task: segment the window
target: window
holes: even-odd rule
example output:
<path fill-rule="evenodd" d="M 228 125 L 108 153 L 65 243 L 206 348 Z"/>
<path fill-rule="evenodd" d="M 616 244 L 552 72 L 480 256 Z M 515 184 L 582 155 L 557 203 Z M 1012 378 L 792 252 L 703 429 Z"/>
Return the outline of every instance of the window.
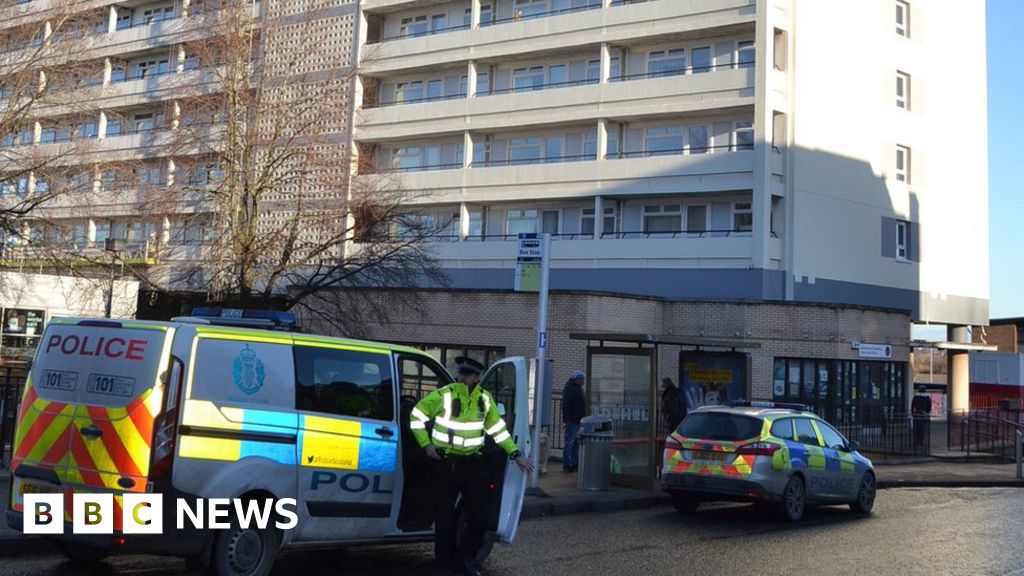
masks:
<path fill-rule="evenodd" d="M 477 78 L 476 94 L 490 94 L 491 90 L 490 85 L 490 77 L 489 73 L 478 73 Z"/>
<path fill-rule="evenodd" d="M 644 206 L 643 210 L 644 220 L 644 233 L 672 233 L 679 232 L 681 227 L 682 217 L 681 206 L 677 204 L 675 205 L 652 205 Z"/>
<path fill-rule="evenodd" d="M 753 218 L 752 213 L 752 204 L 749 202 L 738 203 L 733 203 L 733 231 L 752 231 Z"/>
<path fill-rule="evenodd" d="M 903 182 L 909 184 L 910 182 L 910 172 L 911 152 L 910 148 L 903 146 L 897 146 L 896 151 L 896 181 Z"/>
<path fill-rule="evenodd" d="M 420 36 L 425 35 L 428 30 L 427 15 L 420 15 L 422 16 L 410 17 L 401 19 L 400 24 L 399 36 L 401 37 Z"/>
<path fill-rule="evenodd" d="M 143 15 L 142 22 L 147 25 L 173 18 L 174 9 L 173 5 L 168 5 L 144 10 Z"/>
<path fill-rule="evenodd" d="M 435 33 L 447 30 L 447 18 L 446 14 L 436 14 L 431 17 L 431 31 Z"/>
<path fill-rule="evenodd" d="M 691 154 L 702 154 L 709 151 L 708 127 L 704 126 L 689 126 L 688 131 L 689 142 L 688 151 Z"/>
<path fill-rule="evenodd" d="M 595 130 L 594 132 L 588 132 L 583 134 L 583 156 L 589 159 L 597 159 L 597 134 Z"/>
<path fill-rule="evenodd" d="M 677 75 L 685 73 L 685 52 L 682 48 L 658 51 L 653 51 L 648 54 L 648 74 L 653 77 Z"/>
<path fill-rule="evenodd" d="M 757 437 L 763 426 L 763 421 L 755 417 L 724 413 L 708 412 L 710 413 L 693 413 L 686 418 L 679 427 L 679 434 L 687 438 L 726 441 L 738 441 Z"/>
<path fill-rule="evenodd" d="M 390 355 L 306 346 L 294 346 L 296 388 L 296 409 L 353 417 L 387 421 L 394 420 L 394 396 Z"/>
<path fill-rule="evenodd" d="M 116 30 L 123 30 L 131 27 L 132 17 L 132 9 L 123 9 L 117 8 L 116 25 Z"/>
<path fill-rule="evenodd" d="M 837 450 L 845 450 L 847 445 L 846 441 L 841 434 L 829 425 L 819 420 L 816 424 L 825 446 Z"/>
<path fill-rule="evenodd" d="M 752 122 L 737 122 L 734 129 L 733 136 L 734 141 L 733 146 L 733 150 L 753 150 L 754 146 L 754 131 Z"/>
<path fill-rule="evenodd" d="M 400 103 L 405 102 L 415 102 L 422 101 L 424 96 L 423 81 L 414 81 L 410 82 L 398 83 L 396 87 L 396 101 Z"/>
<path fill-rule="evenodd" d="M 204 338 L 198 341 L 196 356 L 196 361 L 210 368 L 196 371 L 192 387 L 192 398 L 214 401 L 219 404 L 239 404 L 260 406 L 264 409 L 291 409 L 295 404 L 293 354 L 291 345 Z"/>
<path fill-rule="evenodd" d="M 548 161 L 553 161 L 558 162 L 564 160 L 564 141 L 563 137 L 560 136 L 556 137 L 550 137 L 545 139 L 545 159 Z"/>
<path fill-rule="evenodd" d="M 753 68 L 756 60 L 756 50 L 754 41 L 738 41 L 736 60 L 738 68 Z"/>
<path fill-rule="evenodd" d="M 712 68 L 711 51 L 710 47 L 700 47 L 691 49 L 692 72 L 695 73 L 709 72 Z"/>
<path fill-rule="evenodd" d="M 524 210 L 510 210 L 506 211 L 506 234 L 532 233 L 536 233 L 538 225 L 539 211 L 535 209 L 528 209 Z"/>
<path fill-rule="evenodd" d="M 431 80 L 427 82 L 427 87 L 426 100 L 436 100 L 442 98 L 444 95 L 444 84 L 443 80 Z"/>
<path fill-rule="evenodd" d="M 595 212 L 594 208 L 585 208 L 582 210 L 581 225 L 581 233 L 587 235 L 592 235 L 596 233 L 595 226 Z M 614 233 L 615 223 L 615 213 L 614 208 L 608 207 L 603 209 L 603 233 Z"/>
<path fill-rule="evenodd" d="M 534 67 L 514 69 L 512 75 L 512 82 L 513 90 L 518 91 L 538 90 L 544 87 L 544 66 L 536 66 Z"/>
<path fill-rule="evenodd" d="M 813 427 L 811 420 L 807 418 L 795 418 L 794 420 L 796 435 L 796 441 L 805 444 L 815 446 L 819 445 L 818 439 Z"/>
<path fill-rule="evenodd" d="M 548 67 L 548 84 L 554 87 L 562 86 L 568 83 L 567 66 L 563 64 L 559 65 L 553 65 Z"/>
<path fill-rule="evenodd" d="M 491 5 L 489 4 L 484 5 L 482 4 L 480 8 L 481 12 L 480 17 L 480 25 L 484 26 L 493 24 L 494 18 L 494 13 Z"/>
<path fill-rule="evenodd" d="M 707 231 L 707 205 L 692 205 L 686 207 L 686 231 L 689 233 L 701 233 Z"/>
<path fill-rule="evenodd" d="M 132 123 L 132 131 L 136 133 L 151 131 L 154 127 L 154 117 L 152 113 L 144 113 L 142 114 L 135 114 Z"/>
<path fill-rule="evenodd" d="M 542 159 L 541 148 L 541 141 L 540 137 L 522 137 L 509 139 L 509 160 L 512 165 L 536 163 Z"/>
<path fill-rule="evenodd" d="M 98 122 L 95 120 L 84 120 L 77 123 L 73 128 L 75 136 L 80 139 L 89 139 L 96 138 L 98 134 Z"/>
<path fill-rule="evenodd" d="M 793 420 L 789 418 L 779 420 L 775 421 L 772 425 L 770 432 L 772 436 L 782 439 L 792 440 L 794 438 L 793 425 Z"/>
<path fill-rule="evenodd" d="M 122 133 L 122 121 L 118 118 L 109 118 L 106 126 L 105 137 L 117 136 Z"/>
<path fill-rule="evenodd" d="M 660 155 L 681 153 L 683 149 L 683 126 L 670 126 L 650 127 L 645 130 L 645 149 L 649 155 Z"/>
<path fill-rule="evenodd" d="M 909 260 L 909 239 L 910 223 L 907 221 L 897 221 L 896 240 L 896 258 L 900 260 Z"/>
<path fill-rule="evenodd" d="M 895 18 L 896 28 L 896 33 L 900 36 L 908 38 L 910 37 L 910 7 L 908 2 L 901 0 L 897 0 L 895 4 L 896 12 Z"/>
<path fill-rule="evenodd" d="M 548 0 L 515 0 L 514 6 L 515 18 L 519 18 L 535 16 L 543 14 L 548 11 Z"/>
<path fill-rule="evenodd" d="M 607 139 L 606 155 L 610 158 L 618 158 L 620 153 L 619 146 L 619 131 L 617 126 L 612 125 L 607 127 L 606 131 Z"/>
<path fill-rule="evenodd" d="M 35 179 L 35 186 L 34 190 L 35 194 L 47 194 L 50 189 L 49 181 L 46 177 L 42 175 L 36 174 Z"/>
<path fill-rule="evenodd" d="M 901 72 L 897 72 L 896 77 L 896 106 L 902 109 L 909 110 L 910 108 L 910 77 L 908 74 Z"/>
<path fill-rule="evenodd" d="M 589 83 L 597 83 L 600 79 L 600 60 L 591 60 L 587 62 L 586 77 L 586 81 Z"/>
<path fill-rule="evenodd" d="M 436 363 L 424 358 L 402 355 L 398 361 L 401 391 L 402 395 L 410 395 L 419 399 L 439 387 L 447 385 L 449 378 Z"/>

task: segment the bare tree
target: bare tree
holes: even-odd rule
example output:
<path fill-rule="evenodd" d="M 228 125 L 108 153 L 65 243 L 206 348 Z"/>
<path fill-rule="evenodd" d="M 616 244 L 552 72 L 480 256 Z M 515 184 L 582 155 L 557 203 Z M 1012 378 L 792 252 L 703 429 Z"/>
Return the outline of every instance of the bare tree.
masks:
<path fill-rule="evenodd" d="M 213 69 L 215 89 L 182 102 L 172 150 L 177 162 L 173 185 L 150 208 L 156 212 L 191 213 L 204 220 L 205 244 L 201 261 L 182 268 L 176 280 L 205 288 L 212 302 L 235 306 L 323 309 L 324 295 L 342 288 L 411 285 L 425 278 L 441 282 L 426 240 L 447 223 L 425 223 L 411 214 L 408 204 L 423 194 L 393 187 L 385 177 L 372 185 L 351 177 L 354 172 L 372 170 L 372 162 L 348 147 L 354 77 L 350 38 L 323 37 L 325 27 L 315 12 L 299 17 L 287 13 L 287 2 L 270 0 L 259 4 L 233 3 L 222 8 L 210 24 L 217 32 L 191 48 L 202 64 Z"/>
<path fill-rule="evenodd" d="M 89 148 L 90 124 L 81 114 L 83 108 L 75 103 L 90 100 L 90 93 L 96 90 L 95 72 L 79 57 L 96 23 L 91 19 L 94 13 L 78 11 L 74 0 L 53 0 L 43 9 L 32 10 L 32 5 L 12 0 L 0 0 L 0 226 L 7 246 L 11 238 L 30 241 L 27 217 L 38 208 L 71 191 L 91 188 L 91 179 L 81 177 L 82 167 L 72 159 Z"/>

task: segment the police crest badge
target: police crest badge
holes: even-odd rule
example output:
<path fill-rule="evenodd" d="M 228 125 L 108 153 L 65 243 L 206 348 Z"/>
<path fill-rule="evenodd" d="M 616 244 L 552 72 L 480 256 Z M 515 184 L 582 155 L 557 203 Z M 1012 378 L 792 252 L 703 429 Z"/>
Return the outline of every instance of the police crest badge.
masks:
<path fill-rule="evenodd" d="M 237 388 L 246 395 L 251 395 L 256 393 L 263 387 L 265 380 L 265 368 L 263 362 L 258 359 L 256 352 L 247 343 L 233 362 L 232 374 L 234 382 Z"/>

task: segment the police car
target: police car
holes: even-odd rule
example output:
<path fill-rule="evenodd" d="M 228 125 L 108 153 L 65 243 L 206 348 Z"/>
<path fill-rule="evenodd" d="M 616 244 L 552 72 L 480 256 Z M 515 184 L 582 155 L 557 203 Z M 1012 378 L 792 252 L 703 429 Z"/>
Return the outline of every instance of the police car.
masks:
<path fill-rule="evenodd" d="M 57 493 L 70 503 L 76 493 L 110 493 L 119 507 L 125 495 L 158 493 L 164 495 L 163 536 L 125 534 L 121 515 L 114 514 L 113 534 L 83 534 L 72 531 L 71 505 L 64 509 L 64 533 L 53 537 L 59 548 L 74 561 L 93 562 L 118 551 L 185 557 L 191 568 L 223 575 L 248 576 L 268 574 L 279 549 L 371 543 L 420 542 L 433 539 L 433 510 L 428 487 L 431 465 L 409 431 L 409 414 L 420 395 L 453 381 L 445 368 L 420 350 L 387 344 L 316 336 L 278 330 L 290 319 L 280 315 L 209 310 L 204 317 L 185 317 L 166 322 L 57 318 L 47 326 L 32 364 L 19 413 L 12 463 L 12 482 L 6 515 L 10 527 L 24 527 L 24 497 L 32 493 Z M 289 530 L 231 525 L 230 529 L 177 529 L 176 499 L 296 500 L 297 524 Z M 515 539 L 527 477 L 491 442 L 485 454 L 490 487 L 489 538 L 477 558 L 484 559 L 495 541 L 510 543 Z M 482 376 L 481 385 L 491 392 L 521 452 L 529 456 L 526 359 L 513 357 L 496 363 Z"/>
<path fill-rule="evenodd" d="M 727 406 L 705 406 L 692 411 L 666 440 L 661 479 L 664 490 L 671 493 L 676 510 L 685 513 L 694 512 L 701 502 L 719 500 L 773 504 L 787 521 L 798 521 L 808 504 L 847 504 L 856 512 L 867 514 L 873 509 L 877 485 L 872 462 L 858 452 L 859 445 L 846 439 L 830 425 L 800 405 L 746 402 Z"/>

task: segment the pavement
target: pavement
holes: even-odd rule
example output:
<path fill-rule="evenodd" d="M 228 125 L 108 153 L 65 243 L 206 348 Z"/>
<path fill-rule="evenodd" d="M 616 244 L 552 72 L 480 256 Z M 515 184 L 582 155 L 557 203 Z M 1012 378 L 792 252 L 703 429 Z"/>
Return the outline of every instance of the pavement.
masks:
<path fill-rule="evenodd" d="M 559 471 L 560 462 L 550 462 L 550 468 L 556 469 L 540 477 L 540 487 L 543 493 L 539 495 L 527 494 L 521 517 L 528 519 L 595 512 L 618 512 L 669 505 L 671 501 L 667 494 L 659 490 L 616 487 L 601 491 L 584 491 L 576 488 L 577 474 Z M 1024 480 L 1016 479 L 1016 464 L 994 464 L 942 461 L 931 458 L 914 458 L 898 460 L 876 460 L 876 471 L 879 489 L 918 488 L 997 488 L 1024 487 Z M 38 537 L 27 537 L 7 527 L 4 521 L 0 519 L 0 556 L 36 553 L 51 549 L 51 545 Z M 0 494 L 6 499 L 10 480 L 8 471 L 0 470 Z"/>

